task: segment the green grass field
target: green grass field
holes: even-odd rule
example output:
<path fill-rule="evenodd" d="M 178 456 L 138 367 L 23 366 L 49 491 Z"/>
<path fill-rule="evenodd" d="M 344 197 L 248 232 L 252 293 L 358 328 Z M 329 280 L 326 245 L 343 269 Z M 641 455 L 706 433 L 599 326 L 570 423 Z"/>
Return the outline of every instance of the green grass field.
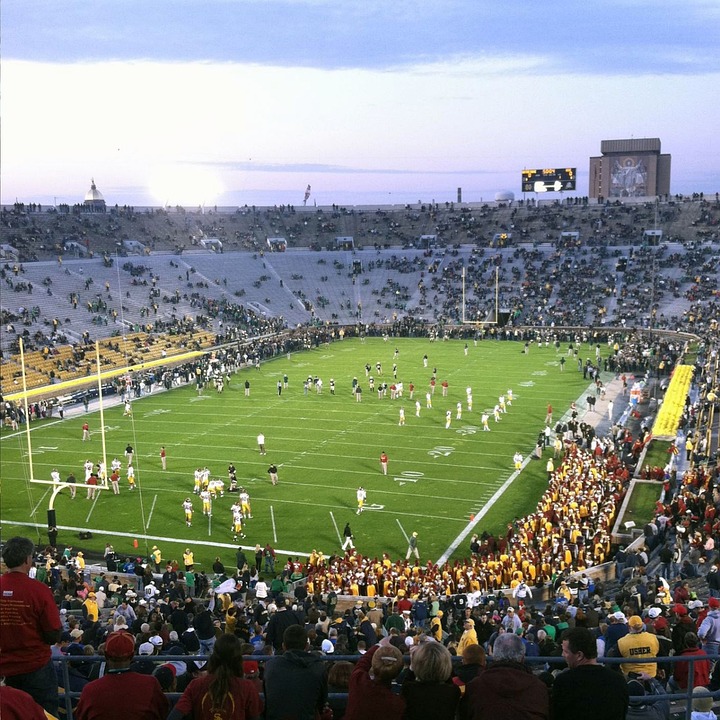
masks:
<path fill-rule="evenodd" d="M 64 489 L 55 501 L 60 543 L 99 551 L 110 541 L 119 554 L 145 553 L 156 543 L 166 559 L 180 557 L 182 549 L 190 545 L 206 570 L 217 555 L 232 566 L 235 546 L 230 532 L 232 495 L 216 500 L 211 521 L 202 516 L 200 499 L 192 493 L 194 468 L 207 465 L 213 476 L 227 480 L 228 463 L 236 465 L 239 482 L 250 491 L 254 518 L 246 523 L 244 547 L 269 542 L 282 554 L 306 553 L 316 548 L 327 554 L 340 551 L 339 532 L 349 520 L 359 553 L 403 557 L 407 546 L 405 535 L 417 530 L 421 559 L 435 561 L 445 554 L 466 556 L 469 540 L 463 540 L 453 552 L 453 542 L 513 473 L 513 453 L 531 454 L 550 401 L 558 418 L 573 401 L 585 395 L 587 386 L 571 358 L 562 374 L 554 348 L 534 348 L 525 356 L 520 343 L 480 342 L 464 355 L 464 341 L 430 342 L 426 339 L 346 340 L 239 372 L 221 394 L 210 388 L 200 397 L 192 386 L 136 400 L 132 418 L 122 416 L 122 406 L 104 410 L 108 463 L 132 443 L 139 489 L 129 493 L 123 465 L 120 496 L 102 490 L 96 502 L 87 500 L 81 484 L 74 501 Z M 44 545 L 50 486 L 30 482 L 26 435 L 3 432 L 1 443 L 2 504 L 0 510 L 3 535 L 26 533 Z M 98 462 L 102 456 L 99 412 L 35 424 L 31 430 L 34 478 L 47 480 L 56 466 L 64 480 L 71 468 L 81 482 L 85 458 Z M 476 531 L 502 532 L 511 518 L 532 512 L 546 482 L 544 462 L 531 461 L 478 522 Z M 406 386 L 403 400 L 380 399 L 367 389 L 364 365 L 370 362 L 376 379 L 392 383 L 393 352 L 399 348 L 398 377 Z M 514 402 L 499 424 L 490 419 L 491 432 L 481 432 L 480 414 L 510 388 L 514 391 Z M 309 374 L 324 379 L 323 395 L 303 393 L 303 381 Z M 196 510 L 192 528 L 186 528 L 180 503 L 190 495 Z M 425 395 L 434 366 L 439 374 L 432 409 L 425 409 Z M 367 491 L 367 511 L 356 516 L 356 489 L 362 485 Z M 406 389 L 412 381 L 422 405 L 419 419 Z M 271 461 L 278 465 L 280 484 L 272 487 L 266 472 Z M 362 403 L 356 403 L 350 387 L 355 375 L 364 389 Z M 378 457 L 383 450 L 390 456 L 388 477 L 382 475 Z M 81 442 L 81 425 L 87 417 L 93 434 L 90 442 Z M 259 455 L 256 438 L 260 431 L 266 435 L 267 456 Z M 290 386 L 278 397 L 276 383 L 287 372 Z M 162 472 L 159 455 L 161 444 L 167 447 L 168 469 Z M 473 387 L 473 412 L 466 407 L 466 386 Z M 79 542 L 78 531 L 91 529 L 93 540 Z M 399 407 L 405 407 L 406 426 L 398 426 Z M 445 410 L 452 410 L 452 428 L 445 430 Z M 448 398 L 441 397 L 440 381 L 449 381 Z M 251 397 L 244 397 L 244 379 L 251 379 Z M 462 420 L 455 419 L 457 401 L 463 402 Z M 384 366 L 382 379 L 374 370 L 378 360 Z M 329 379 L 335 378 L 336 395 L 330 395 Z M 423 354 L 429 356 L 429 368 L 423 368 Z"/>

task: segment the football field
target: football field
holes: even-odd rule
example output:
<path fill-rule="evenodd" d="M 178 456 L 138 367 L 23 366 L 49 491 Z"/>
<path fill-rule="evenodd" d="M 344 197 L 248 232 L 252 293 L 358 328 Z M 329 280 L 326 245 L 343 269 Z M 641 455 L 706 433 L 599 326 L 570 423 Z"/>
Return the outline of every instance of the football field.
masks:
<path fill-rule="evenodd" d="M 467 524 L 476 517 L 474 532 L 504 532 L 512 518 L 532 512 L 546 484 L 545 462 L 530 461 L 516 477 L 512 457 L 518 451 L 528 458 L 544 425 L 547 405 L 552 403 L 557 420 L 574 400 L 585 397 L 589 385 L 570 356 L 562 373 L 556 349 L 534 346 L 525 355 L 522 343 L 491 341 L 446 341 L 368 338 L 364 343 L 352 338 L 234 373 L 222 393 L 207 387 L 200 396 L 192 385 L 134 400 L 132 417 L 123 416 L 122 405 L 104 409 L 107 463 L 117 456 L 123 463 L 118 497 L 107 490 L 97 492 L 95 501 L 86 499 L 83 463 L 103 459 L 99 412 L 34 423 L 31 432 L 34 478 L 49 481 L 54 467 L 64 480 L 72 469 L 78 479 L 77 498 L 71 499 L 66 488 L 55 499 L 60 543 L 100 551 L 109 541 L 120 555 L 145 554 L 157 543 L 165 559 L 180 558 L 184 547 L 193 547 L 200 569 L 209 569 L 216 556 L 234 566 L 231 506 L 238 495 L 228 492 L 227 467 L 235 465 L 239 482 L 250 494 L 253 518 L 246 521 L 242 546 L 271 543 L 281 555 L 308 553 L 314 549 L 329 554 L 340 551 L 342 527 L 349 521 L 359 553 L 375 556 L 387 551 L 393 559 L 405 555 L 408 535 L 416 531 L 422 562 L 468 555 Z M 0 462 L 2 498 L 0 508 L 3 537 L 25 533 L 44 546 L 51 485 L 30 482 L 26 432 L 2 433 Z M 225 495 L 214 500 L 210 517 L 203 516 L 201 500 L 193 492 L 194 469 L 205 466 L 225 483 Z M 376 383 L 393 384 L 393 363 L 404 388 L 403 398 L 380 397 L 368 388 L 367 363 Z M 129 443 L 134 447 L 137 491 L 130 491 L 126 480 L 124 450 Z M 499 422 L 494 422 L 492 408 L 511 389 L 514 398 Z M 186 527 L 181 503 L 189 496 L 195 505 L 192 527 Z M 356 491 L 361 486 L 368 493 L 363 513 L 357 514 Z M 303 386 L 308 376 L 322 378 L 322 394 Z M 434 368 L 438 378 L 430 409 L 425 401 Z M 271 462 L 278 466 L 279 485 L 271 485 L 267 471 Z M 389 473 L 383 476 L 378 458 L 383 451 L 389 456 Z M 259 433 L 265 434 L 267 455 L 261 455 L 256 441 Z M 81 425 L 88 420 L 92 439 L 83 443 Z M 355 377 L 363 390 L 361 403 L 351 391 Z M 490 432 L 482 431 L 481 414 L 488 410 Z M 161 469 L 160 446 L 167 450 L 167 471 Z M 289 385 L 278 394 L 277 384 L 287 373 Z M 81 529 L 93 532 L 92 540 L 78 540 Z M 473 408 L 467 406 L 467 387 L 472 388 Z M 581 357 L 591 356 L 587 345 L 581 349 Z M 250 381 L 250 396 L 245 395 L 244 381 Z M 409 396 L 409 384 L 416 386 L 413 400 Z M 400 425 L 400 408 L 405 412 L 405 425 Z M 448 382 L 447 396 L 443 396 L 442 381 Z M 446 411 L 451 413 L 450 428 L 446 428 Z M 421 401 L 418 418 L 414 401 Z"/>

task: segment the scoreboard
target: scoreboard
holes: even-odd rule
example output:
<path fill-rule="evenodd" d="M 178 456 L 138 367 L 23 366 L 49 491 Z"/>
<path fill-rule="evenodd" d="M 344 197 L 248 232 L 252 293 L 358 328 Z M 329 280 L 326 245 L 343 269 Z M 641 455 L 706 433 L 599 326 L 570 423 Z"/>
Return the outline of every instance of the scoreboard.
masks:
<path fill-rule="evenodd" d="M 522 192 L 552 192 L 571 191 L 576 189 L 576 168 L 553 168 L 549 169 L 526 169 L 522 171 Z"/>

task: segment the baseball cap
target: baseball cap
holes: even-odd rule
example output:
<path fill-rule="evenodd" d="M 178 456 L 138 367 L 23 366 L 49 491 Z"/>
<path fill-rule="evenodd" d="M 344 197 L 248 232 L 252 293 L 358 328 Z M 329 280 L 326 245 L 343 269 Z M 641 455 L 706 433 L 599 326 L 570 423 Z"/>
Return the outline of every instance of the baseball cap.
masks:
<path fill-rule="evenodd" d="M 254 661 L 243 661 L 243 671 L 245 675 L 254 675 L 259 673 L 259 666 L 258 662 Z"/>
<path fill-rule="evenodd" d="M 166 664 L 158 667 L 153 671 L 153 674 L 156 678 L 163 689 L 171 687 L 176 675 L 175 669 L 172 665 Z"/>
<path fill-rule="evenodd" d="M 112 632 L 105 641 L 105 646 L 104 653 L 106 658 L 111 659 L 127 659 L 133 657 L 135 653 L 135 643 L 132 635 L 125 632 Z"/>
<path fill-rule="evenodd" d="M 636 615 L 632 615 L 628 620 L 628 626 L 632 629 L 638 629 L 642 628 L 644 624 L 642 618 Z"/>
<path fill-rule="evenodd" d="M 658 617 L 661 613 L 662 612 L 660 608 L 656 607 L 651 607 L 648 611 L 648 616 L 654 619 Z"/>
<path fill-rule="evenodd" d="M 335 648 L 333 644 L 330 640 L 326 639 L 322 641 L 321 648 L 322 652 L 328 654 L 334 653 Z"/>
<path fill-rule="evenodd" d="M 162 646 L 163 644 L 163 639 L 159 636 L 156 635 L 149 638 L 149 642 L 154 646 Z"/>
<path fill-rule="evenodd" d="M 149 642 L 145 642 L 140 645 L 138 649 L 138 655 L 152 655 L 154 652 L 154 648 L 153 644 Z"/>
<path fill-rule="evenodd" d="M 713 609 L 715 609 L 720 608 L 720 601 L 718 598 L 714 597 L 710 597 L 708 600 L 708 606 Z"/>

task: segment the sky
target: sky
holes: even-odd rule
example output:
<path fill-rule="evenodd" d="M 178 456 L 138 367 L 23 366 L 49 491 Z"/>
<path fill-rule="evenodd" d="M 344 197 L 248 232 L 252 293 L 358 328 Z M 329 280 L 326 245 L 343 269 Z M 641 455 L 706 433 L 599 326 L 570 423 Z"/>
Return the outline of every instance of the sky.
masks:
<path fill-rule="evenodd" d="M 671 193 L 720 192 L 720 3 L 716 0 L 564 0 L 487 2 L 483 0 L 154 0 L 3 0 L 0 10 L 2 90 L 0 98 L 1 202 L 81 203 L 93 178 L 108 204 L 210 206 L 302 204 L 307 185 L 312 186 L 308 205 L 398 204 L 456 200 L 459 187 L 465 202 L 487 201 L 507 189 L 519 197 L 522 169 L 577 167 L 577 195 L 587 195 L 589 158 L 599 155 L 603 139 L 657 137 L 672 158 Z"/>

